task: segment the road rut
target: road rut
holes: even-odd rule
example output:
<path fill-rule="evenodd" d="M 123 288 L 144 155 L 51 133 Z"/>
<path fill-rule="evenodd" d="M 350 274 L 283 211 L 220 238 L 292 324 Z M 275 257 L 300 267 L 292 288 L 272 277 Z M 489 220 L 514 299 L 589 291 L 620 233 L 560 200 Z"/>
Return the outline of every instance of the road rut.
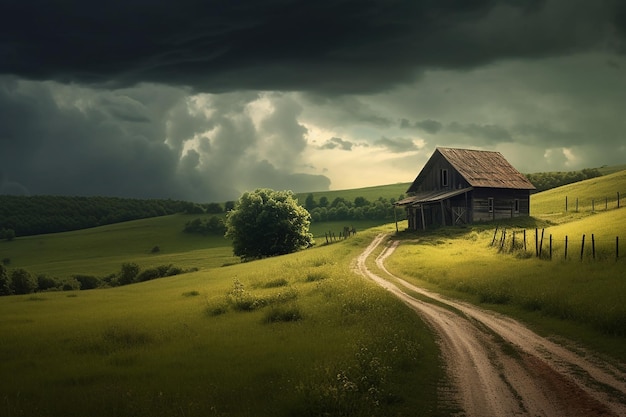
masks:
<path fill-rule="evenodd" d="M 536 334 L 520 323 L 508 317 L 462 302 L 450 299 L 411 284 L 392 274 L 385 268 L 384 261 L 395 249 L 400 242 L 388 240 L 388 235 L 382 234 L 377 236 L 355 261 L 355 270 L 389 291 L 418 313 L 436 333 L 452 389 L 442 389 L 441 395 L 446 407 L 460 409 L 459 416 L 475 417 L 502 416 L 570 416 L 574 417 L 615 416 L 626 416 L 626 372 L 623 365 L 616 366 L 580 349 L 572 350 Z M 366 262 L 380 245 L 386 245 L 376 259 L 377 272 L 368 269 Z"/>

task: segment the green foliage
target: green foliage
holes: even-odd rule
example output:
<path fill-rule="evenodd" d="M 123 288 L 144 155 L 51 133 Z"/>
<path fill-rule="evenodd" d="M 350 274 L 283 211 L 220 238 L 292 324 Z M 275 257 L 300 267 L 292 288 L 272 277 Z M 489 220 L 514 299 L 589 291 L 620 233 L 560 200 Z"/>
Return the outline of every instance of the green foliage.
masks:
<path fill-rule="evenodd" d="M 313 235 L 309 232 L 310 220 L 310 214 L 301 206 L 297 202 L 290 191 L 276 191 L 268 189 L 259 189 L 250 193 L 244 193 L 233 210 L 228 213 L 226 223 L 227 229 L 226 236 L 232 240 L 234 254 L 245 260 L 256 259 L 290 253 L 309 247 L 313 244 Z"/>
<path fill-rule="evenodd" d="M 0 239 L 5 239 L 8 241 L 12 241 L 15 237 L 16 235 L 14 230 L 12 229 L 0 229 Z"/>
<path fill-rule="evenodd" d="M 139 273 L 140 268 L 136 263 L 128 262 L 122 264 L 120 273 L 119 274 L 118 281 L 119 285 L 127 285 L 133 283 Z"/>
<path fill-rule="evenodd" d="M 186 233 L 195 233 L 203 235 L 224 235 L 226 231 L 226 226 L 224 221 L 222 217 L 216 216 L 211 216 L 207 218 L 196 218 L 192 220 L 187 221 L 183 230 Z"/>
<path fill-rule="evenodd" d="M 8 273 L 6 269 L 3 264 L 2 266 L 0 263 L 0 296 L 9 295 L 13 294 L 13 292 L 11 286 L 11 282 Z"/>
<path fill-rule="evenodd" d="M 395 199 L 388 199 L 381 197 L 372 202 L 368 201 L 365 197 L 361 196 L 356 197 L 353 203 L 342 197 L 338 196 L 329 204 L 323 205 L 321 204 L 311 210 L 311 217 L 313 222 L 342 221 L 375 220 L 392 220 L 397 219 L 402 221 L 405 217 L 405 211 L 396 209 L 394 205 Z"/>
<path fill-rule="evenodd" d="M 558 187 L 576 182 L 601 176 L 602 174 L 599 170 L 594 168 L 595 169 L 584 169 L 580 171 L 558 172 L 546 172 L 526 174 L 526 176 L 536 188 L 538 192 Z"/>
<path fill-rule="evenodd" d="M 267 323 L 286 322 L 300 321 L 303 317 L 300 310 L 295 304 L 291 306 L 273 306 L 265 313 L 263 321 Z"/>
<path fill-rule="evenodd" d="M 12 293 L 17 294 L 27 294 L 35 292 L 37 288 L 37 281 L 30 272 L 22 268 L 18 268 L 11 271 L 10 276 L 10 284 Z"/>
<path fill-rule="evenodd" d="M 88 228 L 132 220 L 153 217 L 182 212 L 184 203 L 180 201 L 168 200 L 146 200 L 105 197 L 27 196 L 0 195 L 0 239 L 10 237 L 6 234 L 12 231 L 14 237 L 51 233 Z"/>
<path fill-rule="evenodd" d="M 94 289 L 99 287 L 102 285 L 102 281 L 98 277 L 89 275 L 84 275 L 74 275 L 73 278 L 80 283 L 80 290 Z"/>

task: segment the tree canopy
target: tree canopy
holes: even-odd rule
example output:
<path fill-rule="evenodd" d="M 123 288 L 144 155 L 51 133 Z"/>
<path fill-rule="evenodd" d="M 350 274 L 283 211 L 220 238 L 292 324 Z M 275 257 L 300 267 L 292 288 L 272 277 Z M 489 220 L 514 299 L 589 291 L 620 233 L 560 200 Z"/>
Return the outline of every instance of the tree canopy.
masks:
<path fill-rule="evenodd" d="M 233 209 L 228 213 L 226 223 L 227 228 L 226 237 L 232 239 L 234 254 L 245 260 L 262 258 L 294 252 L 313 245 L 313 237 L 309 230 L 311 219 L 309 212 L 299 204 L 291 191 L 276 191 L 269 189 L 258 189 L 253 192 L 247 192 L 242 195 Z"/>

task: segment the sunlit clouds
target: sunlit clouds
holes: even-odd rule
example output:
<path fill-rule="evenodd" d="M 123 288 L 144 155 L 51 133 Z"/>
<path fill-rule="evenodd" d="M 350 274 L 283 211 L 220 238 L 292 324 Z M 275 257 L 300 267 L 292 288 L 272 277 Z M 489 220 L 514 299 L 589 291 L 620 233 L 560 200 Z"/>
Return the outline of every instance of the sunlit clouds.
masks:
<path fill-rule="evenodd" d="M 90 2 L 69 7 L 34 7 L 24 4 L 0 5 L 0 13 L 11 16 L 0 32 L 0 193 L 84 195 L 182 199 L 203 202 L 236 199 L 242 192 L 262 187 L 299 192 L 360 187 L 412 181 L 437 146 L 457 147 L 500 151 L 520 172 L 572 170 L 625 163 L 626 97 L 626 3 L 555 0 L 440 2 L 366 0 L 357 2 L 261 2 L 249 0 L 219 4 L 181 1 L 154 4 L 148 14 L 136 0 L 95 8 Z"/>

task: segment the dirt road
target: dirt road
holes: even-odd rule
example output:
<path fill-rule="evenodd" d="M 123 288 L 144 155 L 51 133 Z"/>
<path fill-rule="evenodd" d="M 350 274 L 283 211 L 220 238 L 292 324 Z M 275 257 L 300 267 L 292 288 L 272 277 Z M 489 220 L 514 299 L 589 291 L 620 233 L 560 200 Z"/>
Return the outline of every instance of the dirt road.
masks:
<path fill-rule="evenodd" d="M 626 416 L 626 371 L 624 366 L 616 367 L 580 349 L 570 350 L 562 343 L 558 344 L 536 334 L 517 321 L 463 302 L 455 301 L 415 286 L 389 273 L 384 265 L 384 261 L 398 245 L 399 241 L 389 241 L 385 234 L 378 235 L 356 260 L 355 269 L 395 295 L 423 317 L 436 333 L 452 387 L 440 392 L 447 405 L 464 410 L 457 415 L 470 417 L 507 416 L 571 416 L 575 417 L 612 416 Z M 377 271 L 373 272 L 366 265 L 366 261 L 381 243 L 386 246 L 376 259 Z M 419 295 L 420 299 L 409 294 Z"/>

